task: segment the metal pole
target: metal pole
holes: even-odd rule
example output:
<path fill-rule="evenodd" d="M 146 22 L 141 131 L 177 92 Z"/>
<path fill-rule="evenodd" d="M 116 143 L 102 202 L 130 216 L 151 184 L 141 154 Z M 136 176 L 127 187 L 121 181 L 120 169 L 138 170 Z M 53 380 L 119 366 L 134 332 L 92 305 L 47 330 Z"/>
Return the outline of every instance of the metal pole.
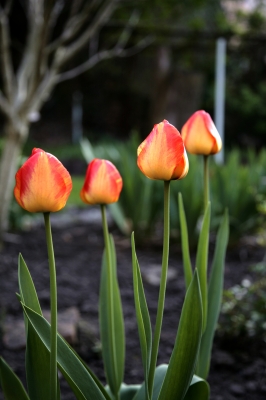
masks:
<path fill-rule="evenodd" d="M 215 100 L 214 121 L 223 143 L 223 147 L 221 151 L 215 155 L 215 159 L 218 164 L 224 164 L 224 124 L 225 102 L 225 89 L 226 67 L 226 40 L 223 38 L 218 38 L 216 44 L 216 63 L 215 86 Z"/>

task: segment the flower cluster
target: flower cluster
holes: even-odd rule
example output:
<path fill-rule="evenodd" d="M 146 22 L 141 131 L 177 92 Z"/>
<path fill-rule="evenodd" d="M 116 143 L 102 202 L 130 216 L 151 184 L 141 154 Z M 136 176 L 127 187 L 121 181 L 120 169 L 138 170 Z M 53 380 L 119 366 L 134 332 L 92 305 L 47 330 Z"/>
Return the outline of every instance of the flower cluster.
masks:
<path fill-rule="evenodd" d="M 121 298 L 117 276 L 117 266 L 114 240 L 109 232 L 105 206 L 118 201 L 123 185 L 122 177 L 111 161 L 95 158 L 89 163 L 80 196 L 83 202 L 90 205 L 101 205 L 104 246 L 101 271 L 99 305 L 99 320 L 102 355 L 107 386 L 103 386 L 70 346 L 64 342 L 58 333 L 56 270 L 49 213 L 61 210 L 65 205 L 72 189 L 71 175 L 56 157 L 40 149 L 33 149 L 32 154 L 17 172 L 14 196 L 21 207 L 30 212 L 43 212 L 49 264 L 51 324 L 43 317 L 38 298 L 29 270 L 21 255 L 19 259 L 19 296 L 25 317 L 27 338 L 27 381 L 29 396 L 19 380 L 0 356 L 1 385 L 7 399 L 49 398 L 54 399 L 61 397 L 58 385 L 58 367 L 78 398 L 101 400 L 106 399 L 136 398 L 146 400 L 155 398 L 159 400 L 209 399 L 209 386 L 207 382 L 212 342 L 220 308 L 224 259 L 228 237 L 228 218 L 226 212 L 220 227 L 215 252 L 220 255 L 214 260 L 209 285 L 207 277 L 210 212 L 208 173 L 208 156 L 219 151 L 222 145 L 220 137 L 208 113 L 201 110 L 192 115 L 180 132 L 166 120 L 154 126 L 151 132 L 137 149 L 137 166 L 147 178 L 164 181 L 164 207 L 163 250 L 161 276 L 155 326 L 153 331 L 135 245 L 134 232 L 131 237 L 132 255 L 133 290 L 144 376 L 144 383 L 137 385 L 127 385 L 123 383 L 125 364 L 125 332 Z M 170 230 L 170 181 L 183 179 L 188 174 L 189 164 L 186 151 L 204 156 L 204 189 L 205 208 L 194 271 L 190 259 L 186 221 L 181 192 L 179 196 L 179 210 L 184 274 L 187 290 L 182 309 L 176 339 L 168 365 L 157 366 L 166 290 L 169 254 Z"/>

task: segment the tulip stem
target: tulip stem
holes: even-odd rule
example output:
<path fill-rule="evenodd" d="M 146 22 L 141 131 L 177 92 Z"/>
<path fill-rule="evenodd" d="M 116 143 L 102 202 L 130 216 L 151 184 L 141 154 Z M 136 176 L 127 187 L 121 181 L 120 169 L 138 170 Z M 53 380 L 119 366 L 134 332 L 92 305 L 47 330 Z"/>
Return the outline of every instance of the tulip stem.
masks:
<path fill-rule="evenodd" d="M 102 220 L 105 248 L 107 264 L 107 271 L 108 291 L 108 298 L 109 306 L 112 311 L 109 314 L 111 330 L 113 333 L 114 329 L 114 322 L 112 316 L 114 313 L 114 297 L 112 289 L 113 287 L 112 259 L 110 244 L 110 240 L 108 226 L 106 214 L 106 205 L 102 204 L 101 206 Z M 115 360 L 116 355 L 115 352 L 115 348 L 114 335 L 110 333 L 111 340 L 110 347 L 112 354 L 113 369 L 115 374 L 116 380 L 118 374 L 117 370 L 117 366 Z M 121 399 L 119 393 L 113 393 L 115 400 Z"/>
<path fill-rule="evenodd" d="M 49 263 L 50 283 L 50 301 L 51 317 L 50 356 L 50 400 L 55 400 L 57 397 L 57 294 L 56 275 L 56 271 L 53 245 L 51 228 L 50 219 L 50 213 L 48 212 L 44 214 L 45 229 Z"/>
<path fill-rule="evenodd" d="M 149 374 L 148 381 L 148 388 L 151 399 L 152 397 L 153 385 L 156 366 L 162 323 L 164 308 L 165 296 L 167 277 L 168 266 L 169 250 L 170 221 L 170 181 L 164 181 L 164 230 L 163 245 L 162 268 L 160 286 L 156 320 L 154 335 L 152 346 L 151 358 Z"/>
<path fill-rule="evenodd" d="M 206 210 L 207 207 L 209 202 L 209 157 L 208 155 L 204 155 L 204 209 Z"/>

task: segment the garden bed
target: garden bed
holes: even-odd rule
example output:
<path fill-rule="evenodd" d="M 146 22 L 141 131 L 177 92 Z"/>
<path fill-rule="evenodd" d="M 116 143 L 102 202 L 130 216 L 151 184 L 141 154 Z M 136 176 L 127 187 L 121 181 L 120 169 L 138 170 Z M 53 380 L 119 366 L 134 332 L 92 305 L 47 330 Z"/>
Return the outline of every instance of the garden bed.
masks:
<path fill-rule="evenodd" d="M 103 366 L 99 351 L 98 312 L 98 300 L 101 258 L 103 247 L 103 241 L 98 209 L 88 209 L 79 218 L 75 216 L 70 219 L 66 212 L 62 221 L 55 220 L 52 224 L 57 269 L 58 289 L 58 309 L 62 311 L 73 306 L 78 309 L 83 321 L 88 321 L 92 328 L 92 339 L 88 341 L 84 340 L 84 335 L 79 334 L 75 348 L 104 383 Z M 219 337 L 215 339 L 209 382 L 211 387 L 211 400 L 227 400 L 242 399 L 263 400 L 266 395 L 266 343 L 260 338 L 225 338 Z M 49 276 L 44 229 L 40 224 L 27 231 L 6 234 L 5 247 L 1 250 L 0 273 L 0 304 L 3 324 L 8 317 L 16 319 L 22 317 L 21 307 L 14 294 L 18 291 L 17 274 L 17 261 L 19 252 L 21 252 L 32 274 L 40 300 L 43 309 L 49 309 Z M 118 277 L 121 291 L 126 331 L 126 358 L 125 383 L 138 383 L 144 380 L 140 354 L 133 296 L 130 241 L 120 235 L 118 231 L 113 227 L 118 259 Z M 166 297 L 165 310 L 159 356 L 159 363 L 167 363 L 171 354 L 185 292 L 180 248 L 178 244 L 172 243 L 170 247 L 170 256 L 169 265 L 170 271 Z M 263 259 L 264 249 L 246 244 L 229 251 L 226 259 L 225 276 L 225 287 L 228 288 L 241 282 L 243 278 L 253 279 L 249 266 Z M 154 323 L 158 294 L 158 272 L 161 261 L 161 248 L 159 244 L 143 247 L 137 246 L 137 253 L 142 271 L 149 309 Z M 25 383 L 24 348 L 8 349 L 1 340 L 1 354 Z M 60 379 L 62 391 L 62 400 L 71 400 L 75 398 L 64 379 Z M 0 399 L 4 397 L 1 392 Z"/>

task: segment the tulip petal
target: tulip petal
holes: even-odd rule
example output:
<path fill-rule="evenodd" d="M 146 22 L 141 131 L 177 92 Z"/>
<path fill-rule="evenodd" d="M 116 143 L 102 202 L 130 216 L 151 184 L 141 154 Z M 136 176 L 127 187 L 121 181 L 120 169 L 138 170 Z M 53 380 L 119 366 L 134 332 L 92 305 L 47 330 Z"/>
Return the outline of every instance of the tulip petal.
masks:
<path fill-rule="evenodd" d="M 219 134 L 209 114 L 203 110 L 199 110 L 192 115 L 185 124 L 181 130 L 181 134 L 185 144 L 187 151 L 193 154 L 199 154 L 206 155 L 215 154 L 221 150 L 222 146 L 222 142 Z"/>
<path fill-rule="evenodd" d="M 86 174 L 84 185 L 80 193 L 80 196 L 83 202 L 93 205 L 94 204 L 108 204 L 116 202 L 118 199 L 123 185 L 121 176 L 115 166 L 108 160 L 94 159 L 89 165 Z"/>
<path fill-rule="evenodd" d="M 54 156 L 39 149 L 34 149 L 31 156 L 29 158 L 18 171 L 16 175 L 16 185 L 14 189 L 14 195 L 20 206 L 30 212 L 55 212 L 60 210 L 64 207 L 72 189 L 72 183 L 70 175 L 60 161 Z"/>
<path fill-rule="evenodd" d="M 177 129 L 167 121 L 165 120 L 159 124 L 155 125 L 152 131 L 149 135 L 140 145 L 137 152 L 138 156 L 137 163 L 140 169 L 148 178 L 168 181 L 171 180 L 180 179 L 186 175 L 188 171 L 188 162 L 182 138 Z"/>

